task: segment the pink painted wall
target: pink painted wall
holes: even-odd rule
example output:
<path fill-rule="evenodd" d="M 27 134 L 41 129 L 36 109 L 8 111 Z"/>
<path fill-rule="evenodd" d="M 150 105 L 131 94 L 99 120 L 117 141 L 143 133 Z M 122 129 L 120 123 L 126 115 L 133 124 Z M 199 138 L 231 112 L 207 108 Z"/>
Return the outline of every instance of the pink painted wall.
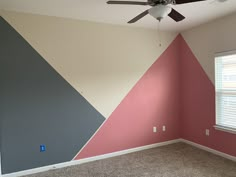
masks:
<path fill-rule="evenodd" d="M 181 137 L 187 140 L 192 141 L 197 143 L 214 149 L 231 155 L 236 156 L 236 135 L 216 130 L 212 127 L 215 125 L 215 90 L 214 86 L 207 76 L 198 61 L 185 41 L 181 36 L 180 45 L 181 50 L 180 53 L 180 76 L 181 80 L 180 87 L 180 105 L 181 131 Z M 210 135 L 209 137 L 205 135 L 205 129 L 210 129 Z"/>
<path fill-rule="evenodd" d="M 215 93 L 214 86 L 209 79 L 184 39 L 179 35 L 155 63 L 149 69 L 128 94 L 96 134 L 82 150 L 75 159 L 80 159 L 128 149 L 160 142 L 181 138 L 200 144 L 231 155 L 236 156 L 236 135 L 216 130 L 212 127 L 215 125 Z M 152 127 L 157 125 L 158 133 L 152 133 Z M 210 136 L 205 135 L 205 129 L 210 129 Z M 164 124 L 167 128 L 166 132 L 160 131 Z"/>
<path fill-rule="evenodd" d="M 92 139 L 75 159 L 79 159 L 118 151 L 165 141 L 176 139 L 180 137 L 179 126 L 179 82 L 179 44 L 180 36 L 178 36 L 160 57 L 149 69 L 128 94 Z M 157 127 L 159 133 L 153 133 L 152 130 L 153 126 Z M 160 130 L 164 124 L 167 129 L 164 133 Z"/>

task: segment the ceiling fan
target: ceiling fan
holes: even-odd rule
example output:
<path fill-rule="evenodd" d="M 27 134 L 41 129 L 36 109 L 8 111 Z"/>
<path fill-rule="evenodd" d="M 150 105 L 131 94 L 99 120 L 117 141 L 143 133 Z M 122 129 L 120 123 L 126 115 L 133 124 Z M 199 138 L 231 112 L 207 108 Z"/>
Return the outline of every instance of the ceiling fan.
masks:
<path fill-rule="evenodd" d="M 107 4 L 122 5 L 141 5 L 145 6 L 148 5 L 153 7 L 147 10 L 146 10 L 128 22 L 129 23 L 134 23 L 142 18 L 148 14 L 149 14 L 155 18 L 160 21 L 165 17 L 168 16 L 177 22 L 181 21 L 186 18 L 181 14 L 169 6 L 168 5 L 170 4 L 175 5 L 189 3 L 202 1 L 206 1 L 204 0 L 147 0 L 147 2 L 133 1 L 111 1 L 113 0 L 109 1 L 108 0 Z"/>

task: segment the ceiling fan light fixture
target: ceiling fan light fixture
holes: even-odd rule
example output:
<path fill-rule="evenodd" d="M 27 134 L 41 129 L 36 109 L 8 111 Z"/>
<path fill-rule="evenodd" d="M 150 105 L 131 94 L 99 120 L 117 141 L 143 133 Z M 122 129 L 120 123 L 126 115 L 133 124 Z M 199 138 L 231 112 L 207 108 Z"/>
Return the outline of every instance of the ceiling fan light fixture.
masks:
<path fill-rule="evenodd" d="M 154 7 L 153 7 L 150 9 L 148 11 L 150 15 L 159 20 L 161 20 L 161 19 L 166 17 L 171 12 L 172 8 L 166 5 L 158 5 Z"/>

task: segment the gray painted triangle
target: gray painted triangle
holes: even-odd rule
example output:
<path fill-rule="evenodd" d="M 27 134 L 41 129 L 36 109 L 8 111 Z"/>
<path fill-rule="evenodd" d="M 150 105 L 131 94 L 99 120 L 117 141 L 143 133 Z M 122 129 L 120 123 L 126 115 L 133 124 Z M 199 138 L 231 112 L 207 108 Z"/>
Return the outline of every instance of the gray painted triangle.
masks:
<path fill-rule="evenodd" d="M 0 16 L 0 81 L 1 85 L 0 90 L 0 99 L 1 146 L 2 170 L 3 174 L 44 166 L 68 161 L 72 160 L 75 155 L 84 145 L 101 125 L 105 119 L 94 107 L 87 102 L 85 98 L 81 95 L 48 64 L 27 42 L 23 37 L 19 34 Z M 40 145 L 46 145 L 46 151 L 40 153 Z"/>

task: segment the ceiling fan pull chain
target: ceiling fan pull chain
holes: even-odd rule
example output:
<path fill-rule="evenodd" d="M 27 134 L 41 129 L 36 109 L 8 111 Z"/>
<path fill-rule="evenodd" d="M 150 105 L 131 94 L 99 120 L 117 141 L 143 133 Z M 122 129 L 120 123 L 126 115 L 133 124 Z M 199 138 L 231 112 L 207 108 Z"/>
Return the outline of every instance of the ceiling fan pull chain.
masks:
<path fill-rule="evenodd" d="M 157 28 L 158 32 L 159 43 L 159 47 L 163 46 L 162 45 L 161 34 L 160 30 L 160 26 L 161 20 L 158 20 Z"/>

